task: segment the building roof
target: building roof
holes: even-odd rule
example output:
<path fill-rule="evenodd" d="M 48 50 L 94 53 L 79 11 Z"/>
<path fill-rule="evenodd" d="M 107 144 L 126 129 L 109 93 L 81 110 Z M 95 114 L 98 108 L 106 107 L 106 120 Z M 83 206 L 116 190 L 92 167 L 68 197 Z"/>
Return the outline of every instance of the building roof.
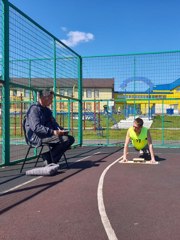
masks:
<path fill-rule="evenodd" d="M 109 88 L 114 89 L 114 78 L 86 78 L 84 79 L 83 80 L 83 87 L 86 88 Z"/>
<path fill-rule="evenodd" d="M 33 88 L 41 88 L 45 87 L 45 88 L 49 87 L 49 88 L 53 87 L 53 78 L 30 78 L 32 79 L 26 78 L 11 78 L 10 81 L 17 84 L 26 86 L 30 86 Z M 114 78 L 83 78 L 82 83 L 82 87 L 87 88 L 109 88 L 114 89 Z M 77 84 L 77 82 L 78 80 L 74 78 L 57 78 L 56 81 L 56 86 L 59 88 L 68 88 L 72 87 Z"/>
<path fill-rule="evenodd" d="M 172 90 L 179 86 L 180 86 L 180 78 L 176 80 L 175 81 L 168 84 L 163 84 L 157 85 L 153 87 L 153 91 L 162 90 Z"/>

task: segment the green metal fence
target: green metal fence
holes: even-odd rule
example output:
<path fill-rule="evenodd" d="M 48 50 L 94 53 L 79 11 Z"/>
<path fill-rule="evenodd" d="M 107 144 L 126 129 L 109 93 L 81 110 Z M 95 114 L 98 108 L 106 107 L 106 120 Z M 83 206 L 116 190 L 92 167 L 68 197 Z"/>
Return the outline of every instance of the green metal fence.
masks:
<path fill-rule="evenodd" d="M 142 117 L 146 126 L 150 129 L 155 146 L 172 147 L 179 147 L 180 118 L 180 51 L 163 52 L 100 56 L 90 56 L 81 58 L 81 56 L 66 46 L 54 36 L 17 8 L 6 0 L 0 0 L 0 102 L 1 106 L 0 117 L 0 165 L 9 164 L 21 161 L 24 157 L 26 149 L 22 128 L 22 120 L 25 113 L 30 104 L 37 100 L 37 92 L 39 88 L 52 88 L 55 92 L 55 98 L 52 107 L 53 113 L 61 125 L 69 129 L 71 134 L 76 138 L 75 145 L 104 145 L 109 146 L 123 143 L 128 127 L 132 125 L 134 118 L 138 116 Z M 93 92 L 92 97 L 86 96 L 86 87 L 83 88 L 83 79 L 102 79 L 114 79 L 114 89 L 105 89 L 103 85 L 98 88 L 94 86 L 87 90 Z M 32 157 L 37 153 L 32 152 Z"/>
<path fill-rule="evenodd" d="M 175 147 L 179 148 L 180 144 L 180 118 L 179 114 L 167 114 L 167 111 L 164 110 L 166 105 L 170 105 L 176 99 L 165 100 L 167 99 L 161 99 L 159 102 L 159 106 L 155 109 L 161 113 L 157 114 L 153 114 L 149 119 L 147 115 L 140 114 L 140 113 L 135 116 L 133 114 L 126 117 L 125 112 L 126 108 L 132 104 L 127 101 L 127 98 L 120 101 L 114 101 L 114 104 L 119 106 L 119 102 L 121 105 L 121 111 L 119 112 L 117 107 L 114 111 L 106 111 L 97 109 L 92 111 L 83 111 L 83 145 L 105 145 L 107 146 L 123 144 L 125 139 L 126 133 L 128 128 L 133 125 L 134 117 L 141 117 L 144 121 L 144 126 L 149 128 L 152 136 L 154 145 L 157 147 Z M 108 106 L 109 101 L 92 101 L 92 104 L 102 103 L 106 106 Z M 156 101 L 156 99 L 142 99 L 142 103 L 145 101 Z M 139 105 L 140 104 L 136 104 L 135 107 L 138 113 Z M 131 101 L 135 101 L 132 98 Z M 180 99 L 177 99 L 179 103 Z M 123 100 L 125 101 L 122 105 Z"/>
<path fill-rule="evenodd" d="M 111 100 L 106 91 L 101 95 L 101 99 L 97 97 L 92 100 L 91 113 L 91 124 L 85 124 L 83 139 L 83 143 L 90 144 L 107 144 L 105 145 L 124 143 L 126 133 L 128 127 L 132 126 L 134 119 L 138 116 L 144 118 L 144 125 L 150 128 L 155 146 L 172 147 L 180 147 L 179 133 L 180 129 L 180 51 L 173 52 L 128 54 L 124 55 L 93 56 L 83 57 L 83 77 L 94 79 L 114 79 L 114 92 Z M 90 129 L 90 125 L 94 132 L 94 136 L 87 133 Z M 104 111 L 103 106 L 107 106 L 108 111 Z M 98 111 L 97 106 L 98 100 L 100 107 Z M 96 128 L 95 126 L 97 122 L 99 126 Z M 93 93 L 95 89 L 91 88 Z M 91 100 L 85 99 L 86 102 Z M 101 128 L 101 133 L 98 132 Z"/>
<path fill-rule="evenodd" d="M 54 36 L 17 8 L 6 0 L 0 0 L 0 25 L 1 35 L 0 39 L 1 47 L 1 62 L 0 66 L 1 74 L 1 119 L 1 157 L 0 164 L 8 164 L 20 161 L 24 158 L 26 149 L 22 128 L 22 121 L 25 113 L 30 104 L 37 100 L 37 93 L 38 89 L 47 88 L 51 88 L 55 93 L 55 97 L 52 106 L 52 110 L 55 117 L 59 119 L 75 138 L 75 145 L 82 145 L 81 120 L 75 122 L 72 116 L 73 110 L 77 112 L 80 120 L 81 119 L 82 81 L 82 61 L 80 56 L 71 49 L 66 46 Z"/>

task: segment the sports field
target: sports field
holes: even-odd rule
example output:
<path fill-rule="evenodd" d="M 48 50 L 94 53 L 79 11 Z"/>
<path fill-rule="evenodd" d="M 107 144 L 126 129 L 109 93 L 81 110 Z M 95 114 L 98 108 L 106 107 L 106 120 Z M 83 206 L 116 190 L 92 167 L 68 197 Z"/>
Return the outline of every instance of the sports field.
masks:
<path fill-rule="evenodd" d="M 100 147 L 83 147 L 70 150 L 67 154 L 70 165 L 69 169 L 62 167 L 58 174 L 52 177 L 30 176 L 19 174 L 20 164 L 0 169 L 1 182 L 0 189 L 0 211 L 1 215 L 0 234 L 2 240 L 31 239 L 37 240 L 44 239 L 80 240 L 105 239 L 116 240 L 114 239 L 150 240 L 154 239 L 159 240 L 179 240 L 180 232 L 180 225 L 179 220 L 180 216 L 179 205 L 180 186 L 179 179 L 180 166 L 179 161 L 179 149 L 155 149 L 156 160 L 160 163 L 156 165 L 136 164 L 119 164 L 123 149 L 112 147 Z M 137 152 L 130 148 L 128 157 L 130 159 L 137 156 Z M 24 171 L 34 166 L 29 162 L 25 167 Z"/>

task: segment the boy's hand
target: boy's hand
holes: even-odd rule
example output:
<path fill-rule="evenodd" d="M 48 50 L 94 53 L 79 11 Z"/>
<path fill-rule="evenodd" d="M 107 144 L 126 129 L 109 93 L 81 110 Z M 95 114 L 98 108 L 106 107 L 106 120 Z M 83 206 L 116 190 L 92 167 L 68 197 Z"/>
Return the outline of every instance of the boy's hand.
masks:
<path fill-rule="evenodd" d="M 122 157 L 124 158 L 120 161 L 124 162 L 127 162 L 129 160 L 125 157 Z"/>
<path fill-rule="evenodd" d="M 150 162 L 152 163 L 156 163 L 156 160 L 155 159 L 151 159 Z"/>

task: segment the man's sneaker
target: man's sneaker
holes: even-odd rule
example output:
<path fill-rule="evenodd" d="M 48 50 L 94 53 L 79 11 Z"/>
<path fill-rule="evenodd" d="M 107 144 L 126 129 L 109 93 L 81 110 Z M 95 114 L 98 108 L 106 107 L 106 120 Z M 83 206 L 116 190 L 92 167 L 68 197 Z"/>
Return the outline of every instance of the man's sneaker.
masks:
<path fill-rule="evenodd" d="M 48 155 L 47 154 L 49 153 L 43 153 L 42 155 L 41 153 L 41 157 L 43 160 L 43 165 L 46 166 L 52 162 L 48 159 Z"/>
<path fill-rule="evenodd" d="M 44 159 L 43 164 L 44 167 L 48 165 L 49 164 L 47 160 L 45 160 Z"/>

